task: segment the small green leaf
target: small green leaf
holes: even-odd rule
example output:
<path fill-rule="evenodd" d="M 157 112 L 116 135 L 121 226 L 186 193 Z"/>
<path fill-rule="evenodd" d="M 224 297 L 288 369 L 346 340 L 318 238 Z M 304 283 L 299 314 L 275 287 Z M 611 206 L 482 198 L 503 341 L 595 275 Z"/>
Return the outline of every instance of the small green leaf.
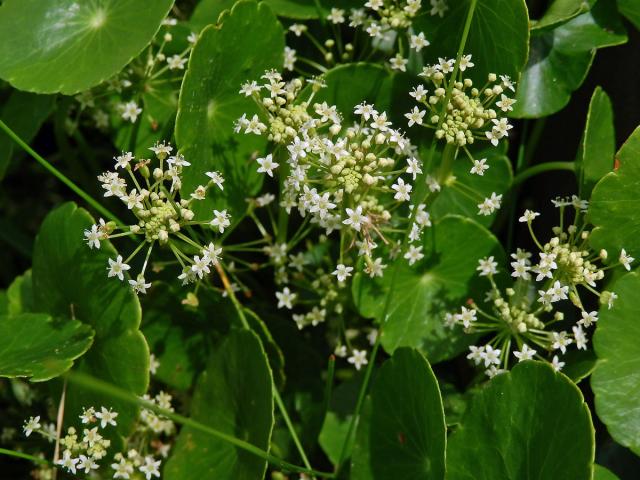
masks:
<path fill-rule="evenodd" d="M 460 331 L 446 329 L 443 322 L 445 312 L 457 307 L 469 297 L 482 298 L 486 286 L 477 276 L 478 259 L 493 255 L 500 266 L 505 264 L 505 255 L 497 239 L 486 229 L 470 219 L 452 215 L 443 218 L 426 231 L 423 242 L 425 259 L 411 268 L 404 259 L 399 259 L 398 271 L 394 278 L 393 266 L 389 266 L 383 279 L 373 280 L 358 273 L 354 280 L 352 290 L 355 304 L 363 316 L 372 317 L 382 323 L 386 297 L 392 291 L 386 321 L 383 326 L 381 337 L 382 346 L 389 353 L 402 346 L 419 348 L 432 363 L 451 358 L 463 351 L 474 338 Z M 395 287 L 390 286 L 395 280 Z"/>
<path fill-rule="evenodd" d="M 605 425 L 613 438 L 620 444 L 640 455 L 640 411 L 639 407 L 640 389 L 640 345 L 637 340 L 640 333 L 638 293 L 640 288 L 640 273 L 631 272 L 618 279 L 611 288 L 618 296 L 610 310 L 606 305 L 601 308 L 596 331 L 593 340 L 594 348 L 598 361 L 591 378 L 591 385 L 595 395 L 595 405 L 598 416 Z"/>
<path fill-rule="evenodd" d="M 266 147 L 266 138 L 253 135 L 237 135 L 233 132 L 235 120 L 245 113 L 250 117 L 257 112 L 257 106 L 253 100 L 240 94 L 239 90 L 243 82 L 258 79 L 267 70 L 272 68 L 281 69 L 283 60 L 284 36 L 280 23 L 267 5 L 242 0 L 220 18 L 221 25 L 211 25 L 203 30 L 191 54 L 180 95 L 175 135 L 178 146 L 191 165 L 184 173 L 182 189 L 189 195 L 198 185 L 207 183 L 205 172 L 217 170 L 225 176 L 224 191 L 214 188 L 206 200 L 199 202 L 195 210 L 197 217 L 204 220 L 212 217 L 211 210 L 215 207 L 219 209 L 228 208 L 232 217 L 239 217 L 246 209 L 246 198 L 256 194 L 261 187 L 263 176 L 257 173 L 254 157 Z"/>
<path fill-rule="evenodd" d="M 7 314 L 12 315 L 17 315 L 23 313 L 34 311 L 33 300 L 33 291 L 31 270 L 29 270 L 24 274 L 17 277 L 14 280 L 7 290 L 6 293 L 8 303 L 7 306 Z"/>
<path fill-rule="evenodd" d="M 594 475 L 593 480 L 619 480 L 618 477 L 605 467 L 598 465 L 594 465 Z"/>
<path fill-rule="evenodd" d="M 552 29 L 532 32 L 529 60 L 518 85 L 516 98 L 517 102 L 514 106 L 513 116 L 519 118 L 537 118 L 553 114 L 565 107 L 569 101 L 573 92 L 583 83 L 594 57 L 596 49 L 625 43 L 627 39 L 625 30 L 613 5 L 616 0 L 598 0 L 590 11 L 583 13 Z"/>
<path fill-rule="evenodd" d="M 18 91 L 13 91 L 0 111 L 0 118 L 23 140 L 28 144 L 34 138 L 43 123 L 52 111 L 55 103 L 55 96 L 41 95 Z M 14 149 L 14 141 L 7 136 L 4 132 L 0 132 L 0 180 L 3 179 L 7 171 Z"/>
<path fill-rule="evenodd" d="M 579 180 L 580 198 L 589 198 L 596 183 L 605 175 L 613 169 L 615 150 L 615 133 L 613 119 L 613 110 L 609 96 L 598 86 L 594 92 L 590 102 L 585 128 L 576 161 L 577 175 Z"/>
<path fill-rule="evenodd" d="M 258 337 L 251 331 L 236 331 L 231 333 L 211 358 L 207 368 L 199 379 L 191 404 L 191 419 L 223 432 L 242 439 L 264 450 L 268 450 L 273 424 L 272 380 L 266 356 Z M 168 480 L 181 479 L 252 480 L 263 478 L 267 461 L 218 439 L 188 427 L 183 427 L 164 470 L 164 477 Z"/>
<path fill-rule="evenodd" d="M 401 348 L 394 353 L 393 357 L 385 362 L 378 373 L 362 417 L 358 425 L 352 458 L 351 478 L 355 480 L 444 479 L 445 465 L 446 429 L 442 401 L 436 377 L 424 357 L 416 350 Z"/>
<path fill-rule="evenodd" d="M 66 319 L 53 319 L 47 314 L 22 313 L 17 315 L 0 315 L 0 377 L 29 377 L 33 381 L 45 381 L 60 375 L 72 367 L 74 360 L 84 354 L 92 344 L 94 332 L 92 328 L 78 321 Z"/>
<path fill-rule="evenodd" d="M 625 16 L 636 28 L 640 30 L 640 4 L 635 0 L 617 0 L 618 8 L 621 14 Z"/>
<path fill-rule="evenodd" d="M 434 202 L 430 210 L 436 219 L 448 214 L 456 214 L 469 217 L 486 227 L 490 226 L 497 216 L 497 212 L 488 216 L 478 215 L 478 206 L 486 197 L 490 197 L 492 193 L 505 194 L 509 188 L 513 177 L 511 164 L 507 156 L 495 149 L 490 149 L 479 152 L 473 156 L 477 159 L 487 158 L 487 163 L 490 167 L 483 176 L 470 173 L 471 163 L 466 155 L 461 152 L 453 166 L 452 175 L 447 182 L 442 186 L 442 190 Z"/>
<path fill-rule="evenodd" d="M 94 222 L 89 214 L 72 203 L 66 203 L 52 211 L 45 219 L 36 238 L 33 260 L 33 281 L 34 305 L 36 310 L 54 316 L 71 317 L 91 326 L 95 331 L 95 342 L 79 364 L 79 368 L 95 377 L 117 385 L 137 395 L 145 394 L 148 384 L 149 353 L 145 338 L 139 330 L 141 315 L 138 299 L 127 283 L 107 276 L 108 258 L 115 258 L 117 252 L 109 242 L 102 242 L 99 250 L 91 250 L 83 240 L 83 234 Z M 105 401 L 103 397 L 80 387 L 70 386 L 67 395 L 67 418 L 71 418 L 80 413 L 82 407 L 102 405 Z M 110 405 L 119 413 L 117 430 L 127 435 L 138 409 L 127 403 L 112 399 Z"/>
<path fill-rule="evenodd" d="M 569 350 L 561 359 L 567 364 L 562 368 L 562 373 L 569 377 L 573 382 L 577 384 L 592 373 L 596 366 L 597 358 L 592 350 Z"/>
<path fill-rule="evenodd" d="M 73 0 L 5 0 L 0 7 L 0 77 L 19 89 L 35 92 L 73 94 L 87 89 L 102 82 L 117 73 L 137 55 L 152 39 L 172 5 L 174 0 L 99 0 L 80 2 Z"/>
<path fill-rule="evenodd" d="M 532 21 L 531 31 L 534 31 L 556 26 L 560 24 L 565 23 L 580 14 L 587 12 L 591 7 L 595 0 L 554 0 L 551 4 L 540 20 Z"/>
<path fill-rule="evenodd" d="M 236 2 L 236 0 L 201 0 L 196 6 L 189 20 L 189 23 L 194 30 L 200 31 L 208 25 L 211 24 L 216 24 L 221 13 L 225 10 L 231 9 Z"/>
<path fill-rule="evenodd" d="M 467 72 L 480 86 L 484 84 L 489 73 L 508 75 L 513 79 L 517 80 L 526 63 L 528 53 L 529 31 L 527 7 L 524 0 L 477 0 L 475 9 L 466 44 L 465 54 L 472 54 L 475 67 Z M 467 15 L 471 2 L 470 0 L 458 0 L 448 3 L 450 10 L 445 13 L 444 18 L 425 14 L 416 18 L 413 28 L 417 31 L 422 31 L 432 44 L 424 50 L 426 63 L 436 63 L 439 57 L 455 58 Z"/>
<path fill-rule="evenodd" d="M 591 221 L 595 227 L 590 236 L 590 243 L 597 250 L 604 248 L 608 250 L 611 257 L 615 262 L 622 247 L 635 258 L 640 258 L 640 197 L 640 127 L 638 127 L 627 140 L 617 153 L 616 159 L 619 163 L 619 167 L 616 171 L 608 173 L 594 188 L 590 202 L 589 213 Z"/>
<path fill-rule="evenodd" d="M 447 478 L 451 480 L 518 480 L 527 479 L 564 480 L 568 479 L 583 480 L 591 479 L 595 446 L 594 430 L 589 410 L 579 389 L 562 374 L 554 372 L 549 363 L 526 361 L 516 365 L 512 371 L 496 376 L 485 388 L 474 395 L 461 423 L 449 440 L 447 448 Z"/>

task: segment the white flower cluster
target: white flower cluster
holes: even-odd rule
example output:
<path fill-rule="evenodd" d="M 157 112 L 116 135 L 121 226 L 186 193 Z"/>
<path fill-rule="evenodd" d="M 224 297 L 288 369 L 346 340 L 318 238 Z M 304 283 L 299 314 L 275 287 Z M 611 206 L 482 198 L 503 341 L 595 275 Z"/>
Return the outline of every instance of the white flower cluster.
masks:
<path fill-rule="evenodd" d="M 463 76 L 465 71 L 474 67 L 469 54 L 461 58 L 456 79 L 451 77 L 455 68 L 455 59 L 440 58 L 438 63 L 424 68 L 420 76 L 431 83 L 432 93 L 422 84 L 416 86 L 410 94 L 421 106 L 406 114 L 410 125 L 416 124 L 435 129 L 436 138 L 443 139 L 447 142 L 462 147 L 481 140 L 489 141 L 496 147 L 500 140 L 508 136 L 508 132 L 512 127 L 505 116 L 500 118 L 499 113 L 505 114 L 512 110 L 515 101 L 507 96 L 508 91 L 515 92 L 515 86 L 508 76 L 503 75 L 489 74 L 486 85 L 482 89 L 474 88 L 472 80 Z M 451 94 L 447 94 L 450 88 Z"/>
<path fill-rule="evenodd" d="M 126 236 L 141 242 L 125 260 L 120 254 L 114 259 L 109 259 L 108 276 L 124 281 L 126 272 L 130 270 L 130 262 L 147 245 L 146 256 L 140 273 L 128 282 L 137 293 L 145 293 L 151 284 L 146 281 L 144 275 L 153 246 L 157 243 L 170 249 L 182 267 L 182 272 L 178 278 L 187 283 L 201 279 L 210 272 L 210 266 L 218 263 L 222 250 L 212 242 L 202 245 L 183 232 L 194 226 L 204 227 L 222 234 L 230 224 L 230 218 L 226 211 L 213 210 L 211 221 L 194 221 L 193 203 L 204 200 L 210 187 L 215 186 L 222 191 L 224 179 L 219 172 L 206 172 L 208 183 L 198 186 L 187 199 L 180 196 L 183 169 L 190 165 L 181 154 L 171 155 L 173 148 L 165 143 L 160 143 L 151 148 L 156 157 L 154 166 L 149 159 L 136 160 L 129 151 L 115 158 L 115 169 L 97 176 L 107 197 L 115 197 L 121 200 L 136 218 L 136 223 L 126 226 L 118 226 L 113 222 L 101 220 L 83 233 L 90 248 L 100 248 L 100 241 Z M 193 252 L 194 248 L 197 253 L 191 257 L 182 250 Z"/>
<path fill-rule="evenodd" d="M 533 240 L 539 249 L 537 264 L 532 264 L 533 253 L 520 249 L 512 254 L 511 275 L 516 281 L 513 287 L 506 289 L 506 299 L 492 278 L 498 273 L 497 264 L 492 257 L 480 260 L 478 269 L 481 275 L 488 278 L 491 285 L 483 308 L 472 300 L 458 312 L 445 314 L 445 325 L 452 328 L 459 324 L 467 333 L 495 335 L 489 343 L 483 346 L 472 346 L 467 357 L 477 365 L 485 365 L 487 375 L 492 376 L 508 368 L 510 351 L 519 362 L 527 359 L 552 357 L 549 361 L 557 371 L 565 365 L 558 356 L 565 354 L 569 345 L 574 344 L 581 350 L 587 350 L 587 329 L 598 321 L 598 313 L 586 308 L 582 298 L 585 292 L 598 296 L 600 304 L 611 307 L 617 297 L 615 293 L 599 290 L 596 282 L 604 279 L 604 268 L 596 263 L 607 260 L 608 255 L 606 251 L 595 253 L 589 247 L 589 231 L 582 215 L 588 208 L 587 202 L 574 196 L 570 199 L 557 199 L 552 202 L 560 209 L 561 225 L 553 228 L 554 236 L 544 245 L 540 243 L 533 230 L 532 223 L 540 214 L 527 209 L 519 220 L 527 224 Z M 564 300 L 569 300 L 579 311 L 579 318 L 570 330 L 550 330 L 566 320 L 564 312 L 557 309 L 565 307 Z M 618 264 L 629 270 L 634 259 L 622 249 L 618 258 Z M 565 228 L 565 210 L 568 206 L 574 209 L 574 222 Z"/>

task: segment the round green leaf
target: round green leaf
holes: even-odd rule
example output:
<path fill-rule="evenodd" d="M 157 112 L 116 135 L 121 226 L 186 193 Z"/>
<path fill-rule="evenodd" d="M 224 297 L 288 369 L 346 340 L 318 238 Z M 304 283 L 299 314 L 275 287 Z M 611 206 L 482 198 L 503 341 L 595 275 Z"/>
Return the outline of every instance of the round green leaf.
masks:
<path fill-rule="evenodd" d="M 468 72 L 480 85 L 484 84 L 489 73 L 508 75 L 516 81 L 526 62 L 528 53 L 529 29 L 527 8 L 524 0 L 478 0 L 475 9 L 464 53 L 473 55 L 474 68 Z M 467 0 L 459 0 L 448 3 L 450 9 L 443 18 L 426 14 L 420 16 L 414 22 L 414 30 L 423 31 L 432 44 L 424 50 L 426 63 L 436 63 L 439 57 L 455 58 L 471 1 Z"/>
<path fill-rule="evenodd" d="M 619 480 L 618 477 L 609 470 L 599 465 L 594 465 L 594 475 L 593 480 Z"/>
<path fill-rule="evenodd" d="M 378 373 L 363 415 L 358 425 L 352 458 L 351 479 L 358 480 L 428 479 L 433 480 L 444 479 L 445 465 L 446 430 L 443 407 L 437 380 L 425 358 L 416 350 L 401 348 L 396 351 L 391 359 L 385 362 Z"/>
<path fill-rule="evenodd" d="M 127 283 L 107 276 L 108 258 L 115 258 L 117 252 L 109 242 L 102 242 L 100 250 L 89 248 L 83 238 L 84 229 L 89 229 L 94 222 L 89 213 L 72 203 L 66 203 L 52 211 L 45 219 L 37 236 L 34 248 L 32 277 L 35 310 L 55 316 L 71 317 L 91 326 L 95 331 L 94 344 L 79 364 L 79 368 L 90 375 L 121 387 L 137 395 L 146 393 L 149 377 L 149 351 L 143 335 L 139 330 L 141 316 L 140 305 L 136 296 Z M 103 397 L 90 391 L 71 385 L 67 394 L 67 418 L 72 418 L 81 412 L 82 407 L 98 406 L 106 402 Z M 110 399 L 109 405 L 119 412 L 117 430 L 127 435 L 138 410 L 128 403 Z"/>
<path fill-rule="evenodd" d="M 502 153 L 497 149 L 488 149 L 475 154 L 475 158 L 487 158 L 487 163 L 490 167 L 483 176 L 475 175 L 470 172 L 471 165 L 465 154 L 461 153 L 453 166 L 452 175 L 442 187 L 442 190 L 432 205 L 430 211 L 437 219 L 447 214 L 456 214 L 466 216 L 487 227 L 491 225 L 497 216 L 497 212 L 488 216 L 478 215 L 478 204 L 493 193 L 500 194 L 505 194 L 509 188 L 513 177 L 511 164 L 507 156 Z"/>
<path fill-rule="evenodd" d="M 595 447 L 594 430 L 589 410 L 579 389 L 561 373 L 556 373 L 548 363 L 527 361 L 516 365 L 511 372 L 497 375 L 485 388 L 474 395 L 461 423 L 449 440 L 447 451 L 447 478 L 451 480 L 512 480 L 533 479 L 558 480 L 591 480 Z"/>
<path fill-rule="evenodd" d="M 264 450 L 268 450 L 273 424 L 272 380 L 266 356 L 259 339 L 252 331 L 233 331 L 211 358 L 208 367 L 199 379 L 191 404 L 191 419 L 248 442 Z M 255 455 L 239 449 L 228 443 L 187 426 L 182 429 L 164 470 L 166 480 L 179 479 L 253 480 L 263 478 L 267 462 Z"/>
<path fill-rule="evenodd" d="M 80 92 L 100 83 L 118 72 L 137 55 L 151 40 L 173 4 L 173 0 L 99 0 L 79 2 L 74 0 L 5 0 L 0 7 L 0 77 L 19 89 L 43 93 L 58 92 L 68 94 Z"/>
<path fill-rule="evenodd" d="M 382 327 L 381 340 L 383 348 L 391 354 L 399 347 L 405 346 L 419 348 L 433 364 L 452 357 L 465 349 L 474 338 L 458 330 L 445 329 L 443 321 L 445 312 L 457 307 L 469 297 L 483 298 L 486 285 L 477 275 L 478 259 L 493 255 L 500 266 L 505 264 L 505 255 L 497 239 L 486 229 L 470 219 L 452 215 L 443 218 L 426 231 L 423 242 L 425 259 L 411 268 L 405 260 L 399 260 L 398 271 L 394 278 L 394 266 L 390 266 L 383 278 L 374 280 L 360 274 L 355 277 L 352 289 L 355 304 L 363 316 L 372 317 L 381 322 L 387 296 L 392 291 L 386 321 Z M 395 279 L 395 286 L 391 289 L 391 284 Z"/>
<path fill-rule="evenodd" d="M 580 149 L 576 160 L 577 174 L 579 182 L 581 198 L 589 198 L 596 183 L 605 175 L 613 169 L 615 150 L 615 132 L 613 120 L 613 108 L 608 95 L 598 86 L 591 97 L 585 128 L 580 145 Z"/>
<path fill-rule="evenodd" d="M 614 7 L 615 0 L 598 0 L 590 11 L 583 13 L 552 29 L 532 32 L 529 60 L 520 80 L 516 96 L 517 102 L 514 106 L 513 116 L 519 118 L 535 118 L 550 115 L 564 108 L 570 100 L 572 94 L 583 82 L 594 58 L 596 49 L 625 43 L 627 38 L 624 28 Z"/>
<path fill-rule="evenodd" d="M 219 170 L 225 176 L 224 191 L 212 190 L 212 195 L 197 204 L 195 211 L 200 219 L 210 219 L 214 205 L 219 209 L 228 208 L 232 216 L 240 216 L 246 209 L 246 198 L 257 193 L 262 183 L 263 176 L 257 173 L 256 163 L 251 160 L 266 148 L 266 138 L 253 135 L 234 135 L 234 122 L 244 113 L 250 116 L 257 112 L 255 101 L 240 94 L 239 89 L 245 81 L 256 80 L 268 69 L 282 67 L 284 44 L 284 36 L 282 28 L 276 17 L 267 5 L 243 0 L 222 15 L 219 21 L 220 25 L 211 25 L 203 30 L 192 52 L 180 95 L 175 135 L 178 146 L 191 165 L 183 174 L 183 191 L 190 193 L 199 185 L 207 183 L 206 171 Z"/>
<path fill-rule="evenodd" d="M 640 126 L 632 134 L 621 148 L 616 156 L 619 166 L 616 171 L 608 173 L 595 187 L 592 194 L 589 210 L 590 220 L 595 227 L 590 237 L 590 242 L 595 249 L 606 248 L 613 259 L 617 259 L 620 249 L 625 248 L 633 257 L 640 258 Z"/>
<path fill-rule="evenodd" d="M 612 437 L 619 443 L 640 455 L 640 345 L 637 340 L 640 330 L 638 318 L 640 307 L 637 300 L 640 287 L 640 275 L 637 271 L 622 276 L 614 283 L 613 290 L 619 295 L 610 311 L 605 305 L 600 311 L 598 325 L 593 339 L 594 349 L 598 358 L 596 368 L 591 377 L 591 383 L 595 396 L 595 405 L 598 416 L 607 427 Z"/>
<path fill-rule="evenodd" d="M 72 367 L 74 360 L 86 352 L 93 340 L 93 328 L 78 321 L 67 319 L 54 319 L 45 314 L 23 313 L 18 315 L 0 315 L 0 377 L 29 377 L 33 381 L 45 381 L 60 375 Z"/>

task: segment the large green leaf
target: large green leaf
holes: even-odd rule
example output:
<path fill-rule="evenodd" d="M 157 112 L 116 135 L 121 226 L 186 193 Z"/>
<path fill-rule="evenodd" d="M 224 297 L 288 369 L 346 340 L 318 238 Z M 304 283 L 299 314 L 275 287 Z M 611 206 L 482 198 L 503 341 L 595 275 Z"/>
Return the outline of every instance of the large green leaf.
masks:
<path fill-rule="evenodd" d="M 629 21 L 633 23 L 636 28 L 640 30 L 640 4 L 635 0 L 617 0 L 619 10 Z"/>
<path fill-rule="evenodd" d="M 183 190 L 190 194 L 198 185 L 207 183 L 205 172 L 215 170 L 221 171 L 225 178 L 224 191 L 215 190 L 207 199 L 197 203 L 196 216 L 210 220 L 212 207 L 229 208 L 232 216 L 239 215 L 246 210 L 246 198 L 257 193 L 264 177 L 258 173 L 253 157 L 266 148 L 266 138 L 253 135 L 236 135 L 233 131 L 235 121 L 245 112 L 250 116 L 258 111 L 255 102 L 238 93 L 241 84 L 249 80 L 256 80 L 268 69 L 282 67 L 282 53 L 284 49 L 284 35 L 280 23 L 267 5 L 242 0 L 220 18 L 221 26 L 210 25 L 202 31 L 192 52 L 181 90 L 176 125 L 176 143 L 191 165 L 184 173 Z"/>
<path fill-rule="evenodd" d="M 606 305 L 601 308 L 597 328 L 593 339 L 594 347 L 598 360 L 591 379 L 592 388 L 595 394 L 595 404 L 598 417 L 604 422 L 613 438 L 619 443 L 632 449 L 636 454 L 640 454 L 640 345 L 637 340 L 640 333 L 638 294 L 640 287 L 640 273 L 632 272 L 618 279 L 612 289 L 619 295 L 610 311 Z"/>
<path fill-rule="evenodd" d="M 550 115 L 564 108 L 570 100 L 572 94 L 583 82 L 594 58 L 596 49 L 621 44 L 627 41 L 625 30 L 614 7 L 615 0 L 598 0 L 591 10 L 551 29 L 532 32 L 530 53 L 528 62 L 517 90 L 517 102 L 514 106 L 513 116 L 520 118 L 535 118 Z"/>
<path fill-rule="evenodd" d="M 0 118 L 22 139 L 28 143 L 35 137 L 42 124 L 51 112 L 54 106 L 55 96 L 40 95 L 18 91 L 13 91 L 0 111 Z M 14 150 L 14 142 L 4 132 L 0 132 L 0 181 L 5 175 Z"/>
<path fill-rule="evenodd" d="M 93 328 L 78 321 L 66 319 L 53 319 L 47 314 L 24 313 L 17 315 L 0 315 L 0 377 L 29 377 L 33 381 L 45 381 L 62 374 L 72 366 L 74 360 L 86 352 L 93 340 Z"/>
<path fill-rule="evenodd" d="M 490 167 L 483 176 L 470 173 L 471 165 L 465 154 L 461 153 L 454 163 L 451 176 L 432 205 L 430 211 L 435 218 L 439 218 L 447 214 L 457 214 L 469 217 L 485 226 L 489 227 L 497 216 L 497 212 L 488 216 L 478 215 L 478 204 L 482 202 L 484 198 L 490 197 L 492 193 L 505 194 L 510 186 L 513 177 L 511 163 L 507 156 L 496 149 L 490 149 L 479 152 L 475 158 L 487 158 L 487 163 Z M 472 196 L 465 186 L 470 188 L 478 194 Z"/>
<path fill-rule="evenodd" d="M 107 277 L 108 258 L 115 258 L 117 252 L 109 242 L 102 242 L 100 250 L 90 250 L 83 239 L 83 231 L 94 223 L 90 215 L 72 203 L 66 203 L 52 211 L 44 220 L 35 242 L 32 273 L 35 310 L 57 316 L 76 318 L 96 330 L 94 344 L 79 364 L 79 368 L 89 374 L 139 395 L 145 393 L 148 385 L 149 351 L 145 340 L 139 329 L 141 314 L 138 299 L 127 283 Z M 105 402 L 104 397 L 78 387 L 70 386 L 67 396 L 67 418 L 72 418 L 84 406 L 99 406 Z M 127 434 L 136 414 L 137 409 L 128 403 L 110 399 L 110 405 L 119 412 L 117 431 Z"/>
<path fill-rule="evenodd" d="M 485 83 L 488 73 L 508 75 L 517 80 L 526 63 L 528 53 L 529 31 L 527 7 L 524 0 L 478 0 L 476 6 L 466 45 L 465 53 L 473 55 L 474 68 L 469 73 L 481 85 Z M 458 0 L 448 3 L 450 9 L 443 18 L 426 14 L 419 17 L 414 21 L 414 30 L 423 31 L 432 45 L 424 50 L 426 62 L 437 62 L 439 57 L 455 58 L 471 1 L 467 0 Z"/>
<path fill-rule="evenodd" d="M 399 347 L 405 346 L 419 348 L 427 357 L 432 364 L 454 356 L 464 350 L 473 338 L 459 330 L 446 330 L 443 322 L 445 312 L 457 307 L 470 296 L 482 299 L 487 286 L 486 282 L 478 278 L 476 269 L 480 258 L 493 255 L 500 266 L 505 264 L 505 255 L 497 239 L 486 229 L 470 219 L 452 215 L 443 218 L 426 231 L 423 244 L 425 259 L 411 268 L 405 260 L 398 260 L 397 273 L 394 278 L 394 266 L 389 266 L 383 279 L 373 280 L 359 273 L 355 278 L 352 289 L 355 304 L 363 316 L 373 318 L 382 323 L 387 296 L 392 291 L 386 321 L 382 326 L 381 341 L 386 352 L 392 353 Z"/>
<path fill-rule="evenodd" d="M 588 11 L 595 0 L 554 0 L 542 17 L 536 21 L 532 21 L 531 31 L 544 29 L 565 23 L 580 14 Z"/>
<path fill-rule="evenodd" d="M 614 165 L 615 145 L 615 132 L 613 120 L 613 110 L 609 96 L 598 86 L 594 92 L 590 102 L 585 128 L 582 138 L 576 162 L 581 198 L 589 198 L 594 186 L 601 178 L 612 170 Z"/>
<path fill-rule="evenodd" d="M 17 277 L 16 277 L 9 287 L 6 292 L 7 302 L 7 309 L 6 313 L 9 315 L 17 315 L 23 313 L 34 311 L 33 302 L 33 291 L 31 271 L 29 270 L 22 275 Z"/>
<path fill-rule="evenodd" d="M 640 127 L 638 127 L 627 140 L 618 152 L 616 158 L 619 163 L 619 167 L 616 171 L 608 173 L 594 188 L 589 209 L 590 218 L 595 227 L 590 237 L 591 245 L 597 249 L 606 248 L 614 259 L 618 258 L 619 251 L 624 247 L 633 257 L 640 258 Z"/>
<path fill-rule="evenodd" d="M 191 419 L 248 442 L 264 450 L 268 450 L 273 424 L 272 380 L 266 356 L 258 337 L 252 331 L 233 331 L 214 354 L 198 382 L 191 405 Z M 179 436 L 170 459 L 164 468 L 164 478 L 184 480 L 197 479 L 235 480 L 252 480 L 263 478 L 266 467 L 266 461 L 219 439 L 185 426 Z"/>
<path fill-rule="evenodd" d="M 558 480 L 591 480 L 595 447 L 594 430 L 589 410 L 579 389 L 561 373 L 555 373 L 548 363 L 527 361 L 516 365 L 511 372 L 498 375 L 482 390 L 473 397 L 460 425 L 449 439 L 447 450 L 447 478 L 451 480 L 512 480 L 533 479 Z"/>
<path fill-rule="evenodd" d="M 36 92 L 73 94 L 96 85 L 117 73 L 141 51 L 153 37 L 172 6 L 174 0 L 96 0 L 80 2 L 73 0 L 5 0 L 0 7 L 0 77 L 19 89 Z"/>
<path fill-rule="evenodd" d="M 427 479 L 432 480 L 444 479 L 445 463 L 446 430 L 443 407 L 437 380 L 425 358 L 416 350 L 401 348 L 380 368 L 363 415 L 359 423 L 352 458 L 352 480 L 394 480 L 398 478 L 409 480 Z"/>

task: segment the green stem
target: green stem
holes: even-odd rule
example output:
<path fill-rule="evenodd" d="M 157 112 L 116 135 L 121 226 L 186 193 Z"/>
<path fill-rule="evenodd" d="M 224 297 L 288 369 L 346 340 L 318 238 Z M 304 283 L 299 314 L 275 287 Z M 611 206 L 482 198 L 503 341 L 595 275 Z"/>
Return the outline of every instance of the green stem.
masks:
<path fill-rule="evenodd" d="M 515 176 L 512 185 L 514 186 L 518 185 L 529 178 L 544 172 L 562 170 L 575 172 L 575 162 L 546 162 L 528 168 L 521 172 Z"/>
<path fill-rule="evenodd" d="M 120 225 L 124 225 L 117 217 L 88 194 L 36 152 L 27 144 L 0 119 L 0 128 L 15 142 L 26 152 L 52 174 L 95 209 L 97 211 L 104 216 Z"/>
<path fill-rule="evenodd" d="M 39 464 L 46 465 L 50 465 L 52 463 L 45 459 L 8 449 L 0 448 L 0 454 L 29 460 Z"/>
<path fill-rule="evenodd" d="M 207 426 L 196 421 L 160 407 L 148 401 L 142 399 L 121 388 L 80 372 L 69 372 L 68 377 L 70 382 L 94 391 L 149 410 L 157 414 L 165 417 L 177 423 L 194 429 L 220 439 L 241 449 L 260 457 L 278 468 L 291 472 L 304 473 L 326 478 L 334 478 L 333 473 L 315 471 L 292 464 L 272 455 L 250 443 Z"/>

